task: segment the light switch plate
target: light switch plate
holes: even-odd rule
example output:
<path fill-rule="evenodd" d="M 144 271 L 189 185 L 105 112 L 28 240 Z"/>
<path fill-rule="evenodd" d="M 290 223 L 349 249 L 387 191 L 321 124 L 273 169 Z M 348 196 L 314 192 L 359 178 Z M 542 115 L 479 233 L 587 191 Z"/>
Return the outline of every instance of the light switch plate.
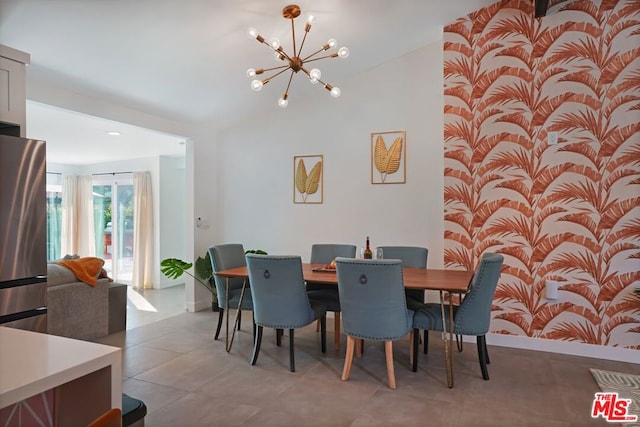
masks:
<path fill-rule="evenodd" d="M 549 131 L 547 135 L 547 140 L 549 145 L 556 145 L 558 142 L 558 132 L 556 131 Z"/>

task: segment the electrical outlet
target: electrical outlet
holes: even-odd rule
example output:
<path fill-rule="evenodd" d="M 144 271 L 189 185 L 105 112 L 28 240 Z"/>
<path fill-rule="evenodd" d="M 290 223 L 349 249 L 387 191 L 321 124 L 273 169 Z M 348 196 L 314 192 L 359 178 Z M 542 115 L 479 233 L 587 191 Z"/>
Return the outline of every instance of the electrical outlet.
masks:
<path fill-rule="evenodd" d="M 209 224 L 207 220 L 203 219 L 200 217 L 199 216 L 196 220 L 196 227 L 202 229 L 207 229 L 209 228 Z"/>
<path fill-rule="evenodd" d="M 549 145 L 556 145 L 558 142 L 558 132 L 556 131 L 549 131 L 547 135 L 547 141 Z"/>

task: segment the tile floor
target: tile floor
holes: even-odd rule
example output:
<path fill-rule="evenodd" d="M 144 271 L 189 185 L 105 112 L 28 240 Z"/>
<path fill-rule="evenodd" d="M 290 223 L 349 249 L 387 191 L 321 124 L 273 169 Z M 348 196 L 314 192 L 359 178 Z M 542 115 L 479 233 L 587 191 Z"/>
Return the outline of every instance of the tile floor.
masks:
<path fill-rule="evenodd" d="M 184 285 L 160 289 L 136 290 L 129 286 L 127 294 L 128 298 L 127 305 L 127 330 L 151 323 L 186 312 L 184 293 Z"/>
<path fill-rule="evenodd" d="M 395 342 L 394 350 L 397 390 L 387 389 L 383 344 L 367 342 L 363 357 L 354 361 L 349 382 L 341 382 L 345 342 L 343 335 L 341 352 L 333 351 L 332 327 L 328 326 L 328 351 L 324 356 L 320 351 L 319 336 L 313 325 L 296 331 L 296 373 L 290 373 L 288 362 L 288 339 L 284 338 L 282 347 L 275 347 L 275 332 L 265 329 L 262 348 L 256 367 L 248 365 L 252 350 L 252 335 L 248 312 L 231 352 L 225 353 L 223 332 L 219 341 L 212 340 L 218 313 L 208 312 L 184 313 L 183 288 L 159 291 L 146 291 L 144 295 L 158 311 L 142 313 L 131 307 L 128 330 L 98 341 L 123 348 L 123 391 L 144 401 L 148 408 L 145 426 L 405 426 L 547 426 L 556 427 L 610 425 L 602 419 L 590 419 L 591 404 L 598 387 L 588 371 L 590 367 L 640 374 L 640 365 L 549 353 L 490 346 L 489 381 L 482 381 L 474 343 L 466 343 L 462 353 L 455 353 L 455 388 L 447 389 L 442 345 L 438 334 L 430 335 L 430 354 L 420 356 L 418 373 L 411 372 L 408 361 L 408 340 Z"/>

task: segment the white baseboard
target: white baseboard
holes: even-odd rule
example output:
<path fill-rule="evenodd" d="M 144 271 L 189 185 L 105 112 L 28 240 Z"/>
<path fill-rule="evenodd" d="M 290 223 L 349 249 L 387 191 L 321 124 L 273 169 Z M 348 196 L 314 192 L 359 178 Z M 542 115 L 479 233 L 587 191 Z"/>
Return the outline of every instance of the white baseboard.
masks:
<path fill-rule="evenodd" d="M 196 301 L 191 301 L 186 303 L 186 310 L 189 312 L 195 312 L 205 310 L 211 310 L 211 301 L 203 300 L 200 300 Z"/>
<path fill-rule="evenodd" d="M 518 336 L 491 333 L 486 336 L 487 344 L 496 346 L 516 348 L 529 350 L 549 352 L 617 361 L 639 364 L 640 359 L 640 350 L 636 350 L 624 348 L 589 344 Z M 463 336 L 464 342 L 475 342 L 476 338 L 473 336 Z"/>
<path fill-rule="evenodd" d="M 154 289 L 164 289 L 172 287 L 181 285 L 185 285 L 185 281 L 179 281 L 168 279 L 161 279 L 161 280 L 157 287 L 154 287 Z"/>

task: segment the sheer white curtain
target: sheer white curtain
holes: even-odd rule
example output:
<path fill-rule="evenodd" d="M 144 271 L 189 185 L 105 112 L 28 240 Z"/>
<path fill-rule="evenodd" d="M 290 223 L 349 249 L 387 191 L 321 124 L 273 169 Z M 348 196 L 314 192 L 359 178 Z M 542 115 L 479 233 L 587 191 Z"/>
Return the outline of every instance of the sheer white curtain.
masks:
<path fill-rule="evenodd" d="M 137 288 L 147 289 L 153 287 L 153 208 L 151 176 L 149 172 L 134 172 L 133 176 L 134 180 L 134 209 L 133 272 L 132 285 Z"/>
<path fill-rule="evenodd" d="M 95 256 L 95 238 L 93 208 L 93 185 L 91 176 L 63 176 L 62 193 L 62 213 L 61 236 L 61 252 L 63 255 L 70 254 L 77 254 L 81 256 Z"/>

